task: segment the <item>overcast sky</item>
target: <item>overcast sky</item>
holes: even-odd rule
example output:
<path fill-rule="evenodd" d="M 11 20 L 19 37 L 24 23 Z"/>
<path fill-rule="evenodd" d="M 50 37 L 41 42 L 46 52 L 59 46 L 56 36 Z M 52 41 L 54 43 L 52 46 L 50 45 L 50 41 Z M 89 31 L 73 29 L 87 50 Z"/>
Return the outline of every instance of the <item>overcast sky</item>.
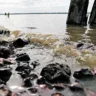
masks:
<path fill-rule="evenodd" d="M 69 4 L 70 4 L 70 0 L 0 0 L 0 13 L 9 12 L 18 12 L 16 13 L 21 12 L 68 12 Z M 94 1 L 95 0 L 89 0 L 90 2 L 89 1 L 89 6 L 88 10 L 90 13 L 92 5 Z"/>

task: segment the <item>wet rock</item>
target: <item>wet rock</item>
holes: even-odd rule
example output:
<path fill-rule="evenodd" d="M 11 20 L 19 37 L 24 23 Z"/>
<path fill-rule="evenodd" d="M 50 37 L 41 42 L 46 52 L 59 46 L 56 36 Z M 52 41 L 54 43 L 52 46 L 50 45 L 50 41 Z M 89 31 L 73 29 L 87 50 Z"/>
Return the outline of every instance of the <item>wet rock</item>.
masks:
<path fill-rule="evenodd" d="M 0 79 L 5 82 L 7 82 L 10 78 L 12 74 L 12 73 L 10 69 L 11 68 L 0 68 Z"/>
<path fill-rule="evenodd" d="M 23 71 L 24 72 L 20 72 L 17 74 L 21 74 L 20 75 L 23 79 L 28 77 L 29 74 L 28 74 Z"/>
<path fill-rule="evenodd" d="M 54 86 L 50 84 L 46 84 L 46 87 L 48 87 L 48 89 L 53 90 Z"/>
<path fill-rule="evenodd" d="M 10 44 L 6 41 L 0 41 L 0 46 L 8 46 Z"/>
<path fill-rule="evenodd" d="M 13 46 L 16 48 L 20 48 L 23 47 L 29 43 L 29 41 L 28 40 L 24 40 L 20 38 L 19 38 L 13 42 Z"/>
<path fill-rule="evenodd" d="M 79 83 L 76 83 L 76 82 L 70 85 L 72 86 L 68 87 L 73 91 L 84 91 L 84 90 L 83 86 Z"/>
<path fill-rule="evenodd" d="M 37 79 L 39 77 L 35 74 L 30 74 L 29 76 L 31 80 Z"/>
<path fill-rule="evenodd" d="M 31 87 L 32 86 L 32 82 L 31 82 L 30 78 L 25 78 L 24 81 L 24 87 Z"/>
<path fill-rule="evenodd" d="M 61 91 L 65 89 L 64 85 L 62 84 L 55 84 L 54 86 L 56 90 Z"/>
<path fill-rule="evenodd" d="M 30 57 L 25 53 L 21 53 L 23 54 L 17 54 L 17 56 L 16 60 L 19 61 L 29 61 L 30 59 Z"/>
<path fill-rule="evenodd" d="M 9 48 L 2 46 L 0 46 L 0 57 L 3 58 L 8 58 L 11 54 L 11 52 Z"/>
<path fill-rule="evenodd" d="M 89 0 L 71 0 L 69 11 L 67 20 L 67 24 L 72 25 L 87 25 L 87 11 Z"/>
<path fill-rule="evenodd" d="M 0 30 L 0 34 L 3 34 L 3 30 Z"/>
<path fill-rule="evenodd" d="M 21 65 L 18 65 L 18 67 L 15 70 L 21 72 L 22 76 L 30 74 L 30 72 L 32 71 L 32 68 L 28 64 L 21 64 Z M 25 72 L 22 74 L 22 72 Z M 24 74 L 24 75 L 23 74 Z"/>
<path fill-rule="evenodd" d="M 41 72 L 41 76 L 47 80 L 47 81 L 52 83 L 59 82 L 64 82 L 65 80 L 65 82 L 69 81 L 71 73 L 70 67 L 67 65 L 55 63 L 56 64 L 50 64 L 43 68 Z"/>
<path fill-rule="evenodd" d="M 23 71 L 24 72 L 19 73 L 23 79 L 28 77 L 29 78 L 31 79 L 29 80 L 34 80 L 38 78 L 39 77 L 35 74 L 30 74 L 29 72 L 29 74 Z"/>
<path fill-rule="evenodd" d="M 94 46 L 93 44 L 81 42 L 82 43 L 78 43 L 76 47 L 82 49 L 89 49 L 93 50 Z"/>
<path fill-rule="evenodd" d="M 88 69 L 80 69 L 79 71 L 75 71 L 73 75 L 74 77 L 80 79 L 93 77 L 93 73 Z"/>
<path fill-rule="evenodd" d="M 4 59 L 3 64 L 8 65 L 12 64 L 10 61 L 6 60 L 5 61 Z"/>
<path fill-rule="evenodd" d="M 78 43 L 76 47 L 79 48 L 80 48 L 85 44 L 81 43 Z"/>
<path fill-rule="evenodd" d="M 75 95 L 73 96 L 87 96 L 86 93 L 85 89 L 79 82 L 76 82 L 72 83 L 69 87 L 70 91 L 68 92 L 72 92 L 73 95 L 71 96 Z"/>
<path fill-rule="evenodd" d="M 10 35 L 10 31 L 2 28 L 2 30 L 0 27 L 0 34 L 3 35 L 9 36 Z"/>
<path fill-rule="evenodd" d="M 38 86 L 39 85 L 44 84 L 46 84 L 46 82 L 44 78 L 39 78 L 37 81 Z"/>
<path fill-rule="evenodd" d="M 30 64 L 33 65 L 33 69 L 37 68 L 35 67 L 38 66 L 41 64 L 39 62 L 35 61 L 34 61 Z"/>
<path fill-rule="evenodd" d="M 37 88 L 31 88 L 27 89 L 32 93 L 35 94 L 39 91 L 38 90 Z"/>
<path fill-rule="evenodd" d="M 91 26 L 96 26 L 96 0 L 94 0 L 94 2 L 93 6 L 89 20 L 90 27 Z"/>

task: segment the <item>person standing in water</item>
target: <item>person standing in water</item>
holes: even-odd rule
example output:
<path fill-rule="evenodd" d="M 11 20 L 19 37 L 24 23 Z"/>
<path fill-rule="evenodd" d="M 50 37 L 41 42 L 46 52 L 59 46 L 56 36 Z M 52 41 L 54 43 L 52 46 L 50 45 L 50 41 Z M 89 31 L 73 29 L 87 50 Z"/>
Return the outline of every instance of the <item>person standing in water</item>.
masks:
<path fill-rule="evenodd" d="M 9 18 L 10 17 L 10 13 L 9 12 L 4 14 L 6 15 L 4 16 L 7 16 Z"/>

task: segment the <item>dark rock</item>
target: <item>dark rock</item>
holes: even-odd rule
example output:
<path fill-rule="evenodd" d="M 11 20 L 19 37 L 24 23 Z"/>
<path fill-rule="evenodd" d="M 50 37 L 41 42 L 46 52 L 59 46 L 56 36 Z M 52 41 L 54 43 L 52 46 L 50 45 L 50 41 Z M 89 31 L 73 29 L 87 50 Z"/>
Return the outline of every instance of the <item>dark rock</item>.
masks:
<path fill-rule="evenodd" d="M 49 88 L 48 89 L 52 90 L 54 87 L 53 85 L 48 83 L 48 84 L 45 85 Z"/>
<path fill-rule="evenodd" d="M 3 46 L 0 46 L 0 57 L 3 58 L 8 58 L 11 54 L 11 53 L 10 49 Z"/>
<path fill-rule="evenodd" d="M 88 69 L 82 69 L 78 71 L 73 72 L 75 73 L 72 75 L 76 78 L 80 79 L 93 77 L 93 73 Z"/>
<path fill-rule="evenodd" d="M 29 78 L 31 79 L 29 80 L 34 80 L 38 78 L 39 77 L 35 74 L 30 74 L 30 72 L 28 73 L 27 71 L 27 73 L 23 71 L 24 72 L 21 72 L 19 73 L 23 79 L 28 77 Z"/>
<path fill-rule="evenodd" d="M 35 94 L 39 91 L 38 90 L 37 88 L 31 88 L 27 89 L 32 93 Z"/>
<path fill-rule="evenodd" d="M 79 83 L 74 83 L 70 85 L 72 86 L 68 87 L 73 91 L 84 91 L 84 90 L 83 86 Z"/>
<path fill-rule="evenodd" d="M 12 74 L 12 71 L 11 73 L 10 68 L 6 69 L 8 68 L 0 68 L 0 79 L 5 82 L 7 82 L 10 78 Z"/>
<path fill-rule="evenodd" d="M 51 90 L 55 87 L 53 85 L 47 82 L 46 81 L 45 79 L 41 77 L 42 78 L 37 79 L 37 84 L 40 85 L 44 85 L 41 87 L 46 88 L 50 89 Z"/>
<path fill-rule="evenodd" d="M 16 60 L 19 61 L 29 61 L 30 59 L 30 57 L 25 53 L 21 53 L 23 54 L 17 54 L 17 56 Z"/>
<path fill-rule="evenodd" d="M 60 64 L 56 63 L 57 64 L 50 64 L 43 68 L 41 72 L 41 76 L 47 80 L 49 82 L 53 83 L 58 82 L 62 82 L 67 81 L 65 82 L 69 81 L 69 80 L 71 73 L 70 67 L 67 65 Z"/>
<path fill-rule="evenodd" d="M 81 43 L 78 43 L 76 47 L 79 48 L 83 46 L 85 44 Z"/>
<path fill-rule="evenodd" d="M 4 65 L 11 65 L 12 63 L 12 62 L 5 59 L 3 62 Z"/>
<path fill-rule="evenodd" d="M 37 80 L 37 84 L 41 85 L 42 84 L 46 84 L 46 82 L 44 78 L 40 78 Z"/>
<path fill-rule="evenodd" d="M 10 44 L 6 41 L 0 41 L 0 46 L 8 46 Z"/>
<path fill-rule="evenodd" d="M 37 79 L 39 77 L 35 74 L 30 74 L 29 76 L 31 80 Z"/>
<path fill-rule="evenodd" d="M 55 87 L 55 89 L 59 91 L 61 91 L 65 89 L 66 88 L 62 85 L 64 84 L 57 84 L 53 86 Z"/>
<path fill-rule="evenodd" d="M 13 42 L 13 46 L 16 48 L 20 48 L 23 47 L 29 43 L 29 41 L 28 40 L 24 40 L 20 38 L 19 38 Z"/>
<path fill-rule="evenodd" d="M 91 13 L 89 20 L 90 27 L 91 26 L 96 26 L 96 0 L 94 0 L 94 3 Z"/>
<path fill-rule="evenodd" d="M 32 69 L 28 70 L 28 68 L 26 73 L 26 69 L 21 70 L 23 71 L 20 70 L 18 71 L 22 71 L 17 74 L 21 74 L 20 75 L 23 79 L 28 77 L 29 78 L 31 79 L 29 80 L 34 80 L 38 78 L 39 77 L 35 74 L 30 74 L 31 70 Z"/>
<path fill-rule="evenodd" d="M 10 31 L 6 30 L 2 30 L 4 35 L 10 36 L 8 35 L 10 35 Z"/>
<path fill-rule="evenodd" d="M 9 36 L 10 35 L 10 31 L 5 29 L 3 30 L 4 29 L 0 30 L 0 34 L 3 35 Z"/>
<path fill-rule="evenodd" d="M 24 78 L 24 87 L 31 87 L 32 86 L 32 82 L 31 82 L 30 78 L 26 78 L 25 80 Z"/>
<path fill-rule="evenodd" d="M 35 69 L 37 65 L 38 66 L 41 64 L 39 62 L 35 61 L 30 64 L 33 65 L 33 69 Z"/>
<path fill-rule="evenodd" d="M 27 75 L 29 75 L 32 70 L 32 68 L 27 64 L 21 64 L 23 65 L 19 65 L 15 70 L 21 72 L 22 76 Z M 25 73 L 22 73 L 23 72 Z"/>
<path fill-rule="evenodd" d="M 0 30 L 0 34 L 3 34 L 3 30 Z"/>
<path fill-rule="evenodd" d="M 67 20 L 67 24 L 72 25 L 87 25 L 87 11 L 89 0 L 71 0 L 69 11 Z"/>
<path fill-rule="evenodd" d="M 23 79 L 28 77 L 29 74 L 28 74 L 23 71 L 24 72 L 20 72 L 17 74 L 21 74 L 20 75 Z"/>
<path fill-rule="evenodd" d="M 73 95 L 71 96 L 87 96 L 86 93 L 84 86 L 81 86 L 83 85 L 77 82 L 75 82 L 73 83 L 69 86 L 69 90 Z M 69 96 L 69 95 L 68 94 L 68 96 Z"/>
<path fill-rule="evenodd" d="M 81 42 L 77 44 L 76 47 L 76 48 L 85 49 L 89 49 L 93 50 L 94 46 L 93 44 Z"/>

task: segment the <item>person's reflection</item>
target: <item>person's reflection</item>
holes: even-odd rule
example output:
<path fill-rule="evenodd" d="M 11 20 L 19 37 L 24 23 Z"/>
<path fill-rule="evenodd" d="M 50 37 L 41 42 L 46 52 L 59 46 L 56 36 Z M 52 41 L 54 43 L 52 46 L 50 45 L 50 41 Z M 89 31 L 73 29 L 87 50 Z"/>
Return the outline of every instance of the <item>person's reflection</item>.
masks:
<path fill-rule="evenodd" d="M 68 34 L 70 38 L 70 41 L 75 41 L 76 42 L 80 41 L 84 39 L 84 36 L 83 35 L 85 34 L 86 28 L 79 26 L 71 26 L 67 25 L 66 31 Z"/>
<path fill-rule="evenodd" d="M 87 36 L 88 35 L 92 43 L 96 45 L 96 29 L 95 28 L 93 29 L 88 30 Z"/>

